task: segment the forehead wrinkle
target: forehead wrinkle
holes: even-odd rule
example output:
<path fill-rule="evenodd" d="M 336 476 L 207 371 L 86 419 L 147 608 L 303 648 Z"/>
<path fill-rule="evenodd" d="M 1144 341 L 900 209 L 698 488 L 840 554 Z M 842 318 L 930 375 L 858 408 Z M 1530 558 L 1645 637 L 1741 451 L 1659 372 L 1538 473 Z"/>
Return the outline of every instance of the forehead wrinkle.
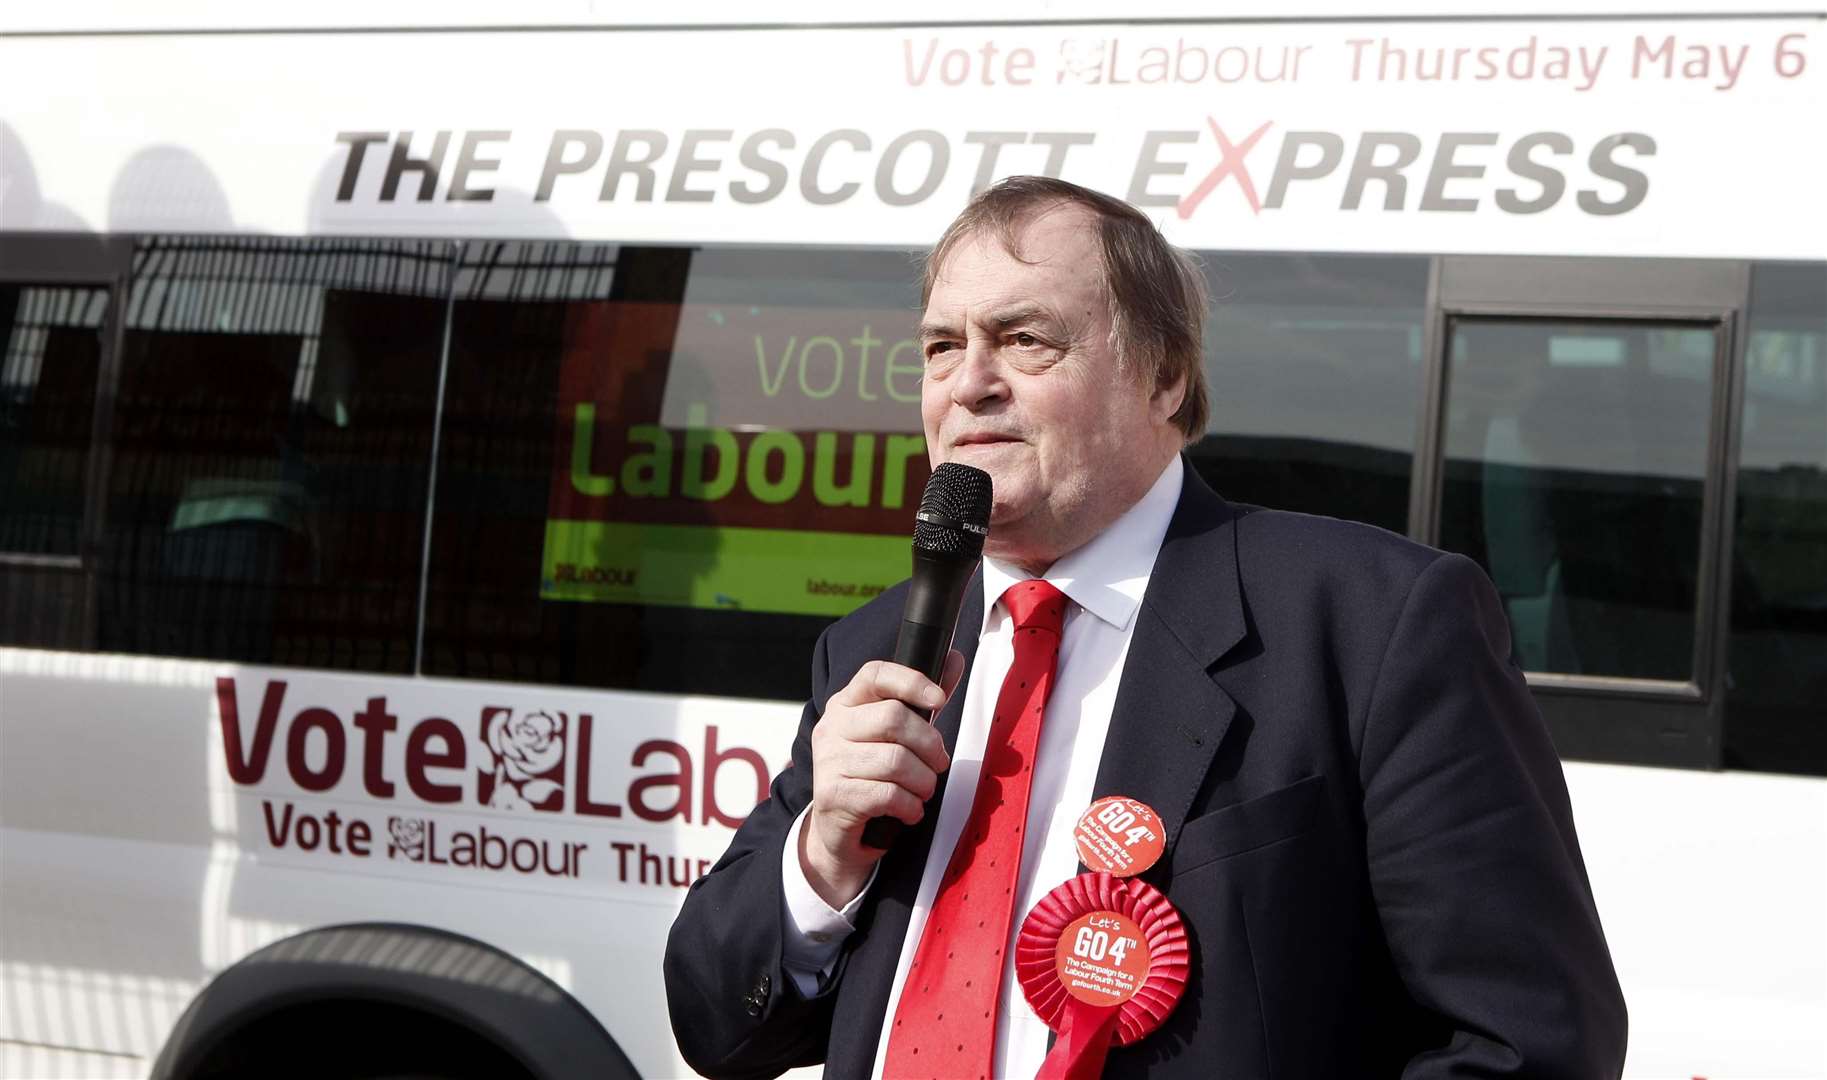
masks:
<path fill-rule="evenodd" d="M 1053 258 L 1031 255 L 1026 243 L 1033 229 L 1049 216 L 1062 213 L 1079 217 L 1085 227 L 1076 234 L 1090 241 L 1092 276 L 1091 287 L 1095 300 L 1110 323 L 1110 338 L 1120 363 L 1122 352 L 1114 295 L 1109 287 L 1109 277 L 1097 215 L 1088 208 L 1064 199 L 1029 209 L 1028 213 L 1010 221 L 1000 237 L 1004 252 L 1017 261 L 1031 267 L 1057 266 L 1063 268 L 1081 265 L 1062 260 L 1067 253 L 1055 252 Z M 1086 321 L 1095 317 L 1091 311 L 1074 316 L 1057 309 L 1046 312 L 1060 332 L 1077 340 L 1087 332 Z"/>
<path fill-rule="evenodd" d="M 985 317 L 986 324 L 1001 330 L 1022 323 L 1041 322 L 1064 326 L 1064 319 L 1053 307 L 1036 301 L 1018 301 L 991 310 Z"/>
<path fill-rule="evenodd" d="M 994 308 L 980 318 L 970 320 L 1000 332 L 1024 324 L 1037 324 L 1062 333 L 1070 328 L 1067 319 L 1053 307 L 1036 301 L 1016 301 Z M 921 339 L 955 336 L 959 333 L 955 322 L 942 318 L 923 321 L 917 330 Z"/>
<path fill-rule="evenodd" d="M 955 336 L 958 332 L 955 323 L 951 321 L 929 320 L 923 320 L 917 329 L 917 336 L 922 340 Z"/>
<path fill-rule="evenodd" d="M 1056 305 L 1021 295 L 985 301 L 990 310 L 980 317 L 970 312 L 932 313 L 932 301 L 938 298 L 940 288 L 957 282 L 958 259 L 965 249 L 974 248 L 984 256 L 1000 249 L 1000 253 L 1029 268 L 1054 268 L 1067 272 L 1083 264 L 1062 250 L 1043 255 L 1034 254 L 1026 242 L 1032 230 L 1044 219 L 1059 213 L 1082 213 L 1093 227 L 1097 219 L 1082 207 L 1062 200 L 1029 210 L 998 228 L 991 224 L 961 235 L 936 267 L 927 306 L 928 317 L 922 320 L 917 333 L 920 341 L 963 336 L 962 323 L 975 323 L 1000 331 L 1023 321 L 1043 322 L 1059 334 L 1077 341 L 1087 333 L 1086 320 L 1095 317 L 1094 312 L 1072 313 Z M 1093 299 L 1107 318 L 1114 315 L 1101 243 L 1093 237 L 1091 254 L 1092 276 L 1089 284 Z M 1054 280 L 1048 286 L 1064 291 L 1079 283 Z"/>

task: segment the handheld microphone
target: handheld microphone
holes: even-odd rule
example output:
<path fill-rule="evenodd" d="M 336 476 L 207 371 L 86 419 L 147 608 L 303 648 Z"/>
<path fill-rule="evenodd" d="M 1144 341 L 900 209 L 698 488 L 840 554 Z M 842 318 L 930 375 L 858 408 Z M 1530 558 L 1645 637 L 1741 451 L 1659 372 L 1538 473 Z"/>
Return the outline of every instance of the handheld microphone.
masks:
<path fill-rule="evenodd" d="M 993 500 L 992 480 L 986 472 L 964 464 L 942 463 L 932 473 L 923 494 L 915 524 L 912 555 L 913 573 L 892 661 L 918 671 L 936 682 L 940 677 L 950 648 L 965 589 L 978 565 L 987 533 Z M 866 825 L 861 842 L 870 847 L 887 849 L 905 826 L 898 818 L 876 817 Z"/>

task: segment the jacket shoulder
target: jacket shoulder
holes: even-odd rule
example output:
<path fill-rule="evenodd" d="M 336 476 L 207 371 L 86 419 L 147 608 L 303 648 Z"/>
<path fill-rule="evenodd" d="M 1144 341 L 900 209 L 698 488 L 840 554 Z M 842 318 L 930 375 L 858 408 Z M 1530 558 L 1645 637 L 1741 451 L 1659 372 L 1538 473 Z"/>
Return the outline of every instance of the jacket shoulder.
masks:
<path fill-rule="evenodd" d="M 1312 514 L 1275 510 L 1244 504 L 1232 504 L 1240 575 L 1245 583 L 1330 587 L 1350 580 L 1358 590 L 1368 586 L 1403 594 L 1428 567 L 1442 559 L 1464 559 L 1391 531 L 1365 523 Z"/>

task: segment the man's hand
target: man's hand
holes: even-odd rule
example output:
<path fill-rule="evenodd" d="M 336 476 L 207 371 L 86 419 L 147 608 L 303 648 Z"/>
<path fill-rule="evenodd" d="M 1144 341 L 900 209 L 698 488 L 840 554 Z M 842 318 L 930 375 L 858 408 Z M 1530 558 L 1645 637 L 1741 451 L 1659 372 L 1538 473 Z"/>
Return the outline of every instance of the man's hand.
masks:
<path fill-rule="evenodd" d="M 923 818 L 925 801 L 933 795 L 938 777 L 951 763 L 940 736 L 925 716 L 941 707 L 957 684 L 965 665 L 961 652 L 951 650 L 938 685 L 912 669 L 883 660 L 866 663 L 846 686 L 831 696 L 812 734 L 813 800 L 800 836 L 799 861 L 809 884 L 832 908 L 841 908 L 860 892 L 884 851 L 861 844 L 862 831 L 871 819 L 889 815 L 913 826 Z"/>

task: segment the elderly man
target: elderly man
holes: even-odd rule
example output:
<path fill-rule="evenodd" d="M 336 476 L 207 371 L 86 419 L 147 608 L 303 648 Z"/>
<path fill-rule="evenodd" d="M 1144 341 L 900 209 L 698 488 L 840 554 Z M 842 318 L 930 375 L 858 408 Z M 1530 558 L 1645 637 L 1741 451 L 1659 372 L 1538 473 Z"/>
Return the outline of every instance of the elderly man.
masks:
<path fill-rule="evenodd" d="M 1156 1034 L 1108 1055 L 1106 1077 L 1615 1077 L 1624 1059 L 1625 1011 L 1584 871 L 1558 759 L 1516 667 L 1498 597 L 1475 564 L 1366 526 L 1224 503 L 1179 456 L 1205 429 L 1200 275 L 1133 207 L 1055 179 L 1007 179 L 977 196 L 932 251 L 925 278 L 923 424 L 932 461 L 977 465 L 995 480 L 991 530 L 941 685 L 890 662 L 905 587 L 892 590 L 827 630 L 813 657 L 813 687 L 792 760 L 715 868 L 692 888 L 669 940 L 665 972 L 673 1024 L 685 1057 L 708 1076 L 763 1076 L 821 1061 L 830 1077 L 1034 1076 L 1051 1038 L 1014 981 L 1012 938 L 1031 905 L 1080 870 L 1073 827 L 1094 798 L 1118 793 L 1148 803 L 1162 818 L 1166 854 L 1145 874 L 1185 919 L 1192 951 L 1185 997 Z M 865 824 L 885 814 L 912 825 L 886 853 L 861 842 Z"/>

